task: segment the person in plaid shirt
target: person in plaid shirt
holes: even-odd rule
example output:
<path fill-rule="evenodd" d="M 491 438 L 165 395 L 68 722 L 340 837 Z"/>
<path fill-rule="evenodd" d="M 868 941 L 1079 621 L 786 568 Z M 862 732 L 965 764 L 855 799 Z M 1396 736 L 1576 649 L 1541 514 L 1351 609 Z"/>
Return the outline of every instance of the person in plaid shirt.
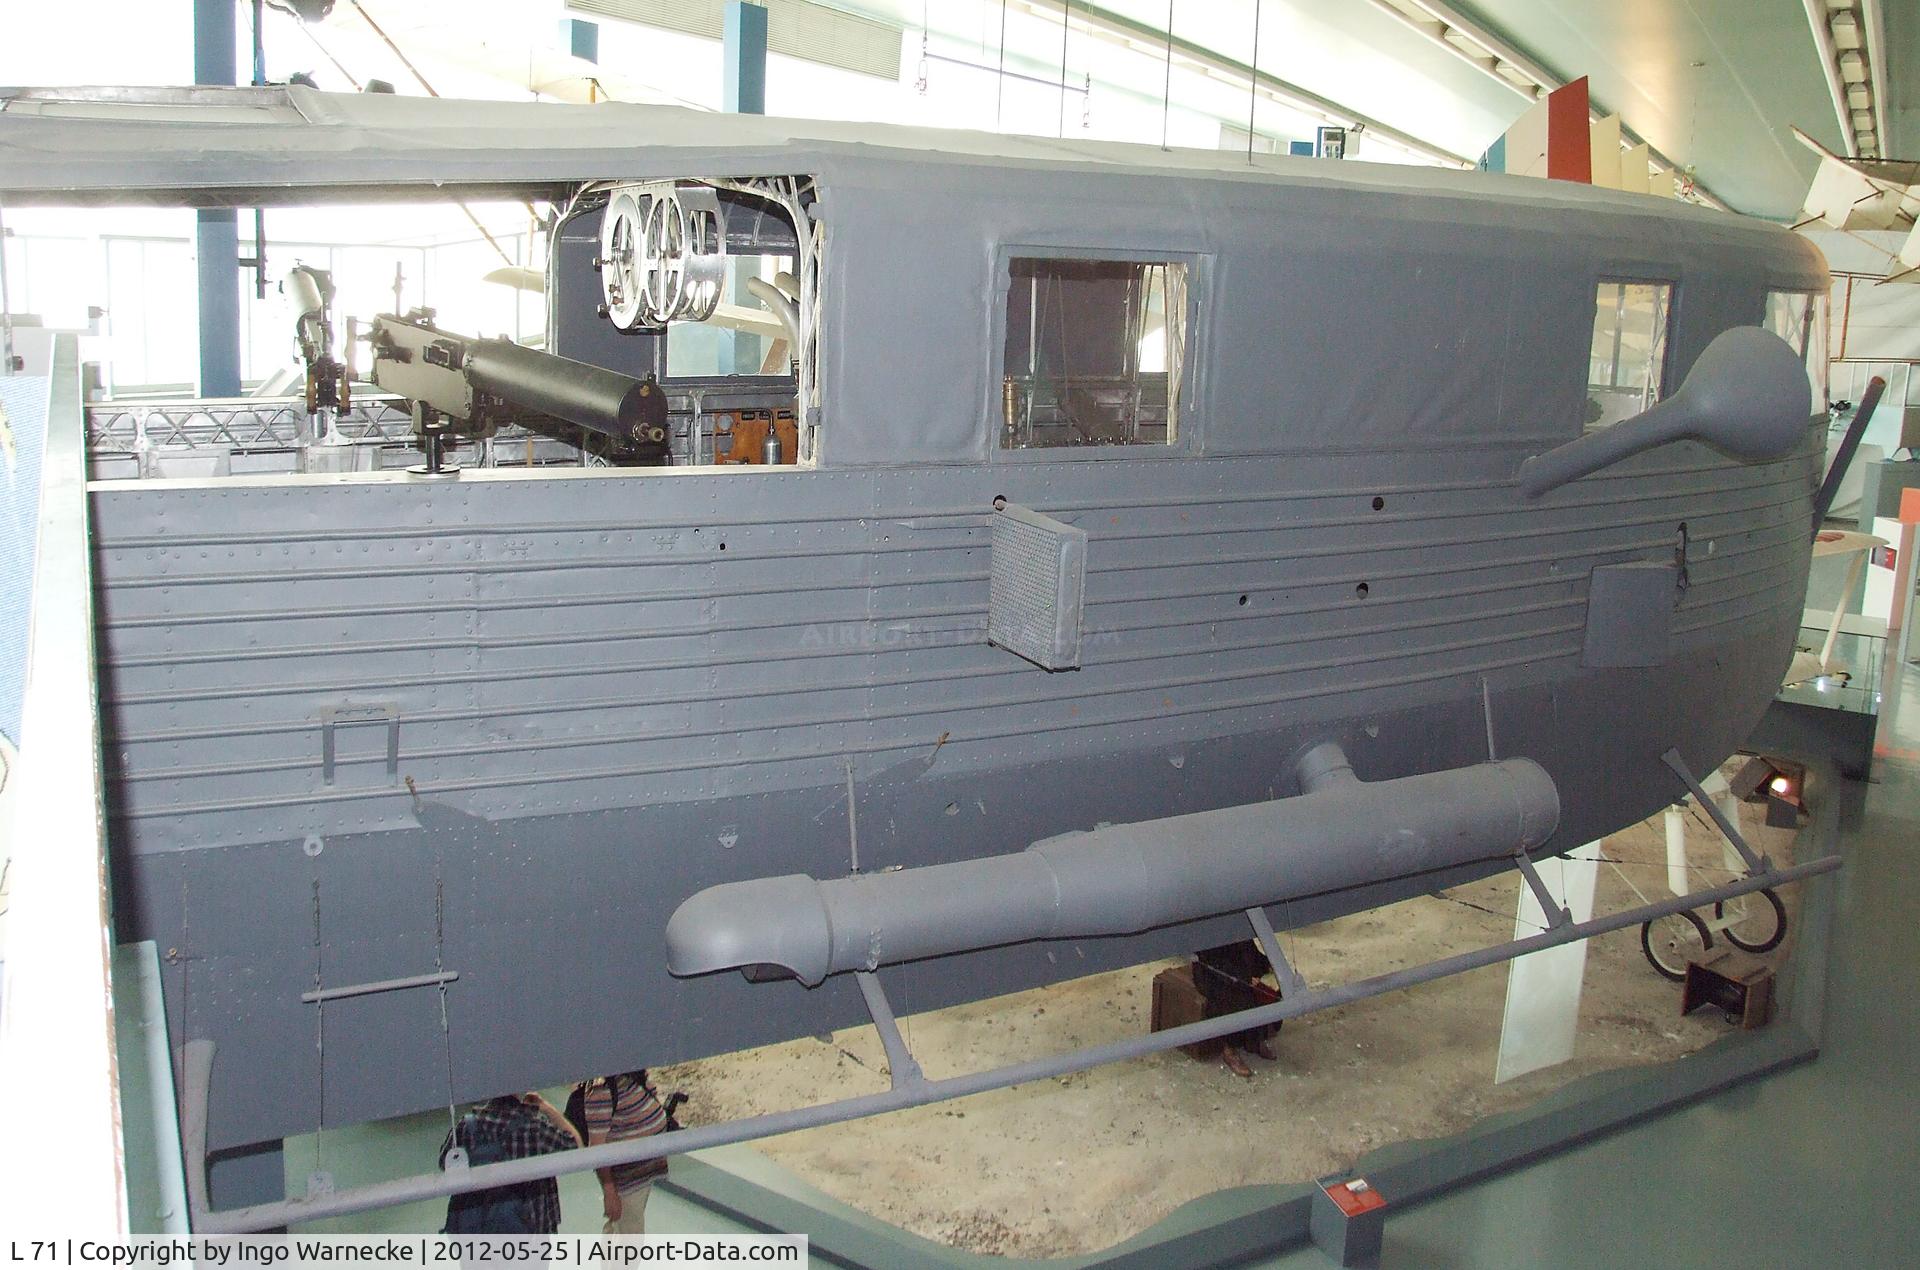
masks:
<path fill-rule="evenodd" d="M 531 1157 L 581 1146 L 576 1133 L 560 1111 L 536 1092 L 497 1097 L 471 1110 L 444 1138 L 439 1161 L 444 1170 L 448 1152 L 457 1144 L 467 1150 L 472 1165 Z M 557 1181 L 547 1179 L 459 1194 L 449 1198 L 447 1230 L 463 1233 L 557 1233 L 561 1216 Z"/>

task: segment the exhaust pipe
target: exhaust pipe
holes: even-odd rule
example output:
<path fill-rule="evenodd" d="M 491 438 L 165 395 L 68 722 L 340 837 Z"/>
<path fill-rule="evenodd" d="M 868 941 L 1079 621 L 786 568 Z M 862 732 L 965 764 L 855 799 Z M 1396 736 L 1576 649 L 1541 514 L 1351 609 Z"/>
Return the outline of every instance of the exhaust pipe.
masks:
<path fill-rule="evenodd" d="M 723 884 L 701 891 L 682 903 L 666 925 L 668 970 L 679 977 L 740 968 L 751 978 L 792 976 L 813 987 L 832 974 L 1034 940 L 1120 935 L 1530 851 L 1545 842 L 1559 826 L 1559 799 L 1552 778 L 1532 760 L 1515 759 L 1373 783 L 1359 781 L 1339 746 L 1325 742 L 1306 751 L 1295 764 L 1303 793 L 1297 797 L 1060 835 L 1020 851 L 979 859 L 823 881 L 799 874 Z"/>

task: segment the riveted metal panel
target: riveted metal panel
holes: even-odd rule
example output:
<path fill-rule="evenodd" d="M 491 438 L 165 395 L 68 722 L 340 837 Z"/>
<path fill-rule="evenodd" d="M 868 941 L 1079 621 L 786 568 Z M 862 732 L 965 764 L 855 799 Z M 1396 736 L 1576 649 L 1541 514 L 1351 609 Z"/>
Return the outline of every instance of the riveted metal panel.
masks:
<path fill-rule="evenodd" d="M 220 1146 L 311 1129 L 323 1078 L 331 1123 L 780 1039 L 859 1021 L 858 993 L 665 974 L 660 932 L 680 900 L 721 880 L 797 872 L 832 878 L 850 867 L 849 774 L 863 868 L 907 867 L 1013 849 L 1061 832 L 1289 794 L 1284 758 L 1312 739 L 1341 737 L 1369 780 L 1484 759 L 1483 682 L 1502 757 L 1533 757 L 1551 771 L 1566 800 L 1566 840 L 1585 841 L 1672 798 L 1656 753 L 1677 737 L 1696 766 L 1732 749 L 1765 700 L 1766 665 L 1797 625 L 1816 452 L 1747 470 L 1686 445 L 1519 509 L 1505 484 L 1525 447 L 1447 452 L 1047 464 L 1000 472 L 966 469 L 469 473 L 437 485 L 387 475 L 94 485 L 105 757 L 123 929 L 164 949 L 176 1034 L 221 1041 L 214 1138 Z M 1088 537 L 1081 669 L 1051 676 L 988 645 L 994 495 L 1080 528 Z M 1686 520 L 1689 585 L 1673 615 L 1673 649 L 1692 671 L 1582 668 L 1588 579 L 1596 566 L 1671 558 Z M 1005 949 L 900 972 L 895 1002 L 910 1011 L 1178 952 L 1233 932 L 1204 924 L 1122 939 Z M 436 989 L 328 1004 L 326 1053 L 315 1053 L 314 988 L 416 975 L 454 969 L 444 1034 Z M 340 731 L 335 783 L 323 779 L 322 723 L 345 708 L 372 720 Z M 1385 892 L 1296 906 L 1288 921 L 1310 921 Z M 387 770 L 387 708 L 398 723 L 398 770 Z M 606 1016 L 647 1020 L 641 1032 L 597 1026 Z"/>

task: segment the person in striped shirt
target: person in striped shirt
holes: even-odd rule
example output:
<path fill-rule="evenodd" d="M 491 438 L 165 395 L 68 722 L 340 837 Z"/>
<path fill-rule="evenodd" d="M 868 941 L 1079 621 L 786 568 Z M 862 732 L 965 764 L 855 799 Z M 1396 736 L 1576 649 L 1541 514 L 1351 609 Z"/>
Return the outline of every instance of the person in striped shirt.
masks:
<path fill-rule="evenodd" d="M 597 1079 L 586 1087 L 585 1112 L 589 1145 L 630 1140 L 660 1133 L 667 1125 L 667 1114 L 648 1082 L 645 1069 Z M 668 1170 L 665 1158 L 596 1170 L 603 1189 L 604 1234 L 643 1234 L 645 1207 L 653 1182 Z"/>

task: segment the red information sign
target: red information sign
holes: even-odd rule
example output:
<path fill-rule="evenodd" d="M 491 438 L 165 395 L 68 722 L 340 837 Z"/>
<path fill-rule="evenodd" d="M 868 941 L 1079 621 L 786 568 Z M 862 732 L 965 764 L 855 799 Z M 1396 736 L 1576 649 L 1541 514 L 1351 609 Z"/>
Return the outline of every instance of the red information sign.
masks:
<path fill-rule="evenodd" d="M 1335 1183 L 1324 1188 L 1329 1196 L 1345 1215 L 1350 1218 L 1386 1206 L 1386 1199 L 1363 1179 L 1357 1178 L 1345 1182 Z"/>

